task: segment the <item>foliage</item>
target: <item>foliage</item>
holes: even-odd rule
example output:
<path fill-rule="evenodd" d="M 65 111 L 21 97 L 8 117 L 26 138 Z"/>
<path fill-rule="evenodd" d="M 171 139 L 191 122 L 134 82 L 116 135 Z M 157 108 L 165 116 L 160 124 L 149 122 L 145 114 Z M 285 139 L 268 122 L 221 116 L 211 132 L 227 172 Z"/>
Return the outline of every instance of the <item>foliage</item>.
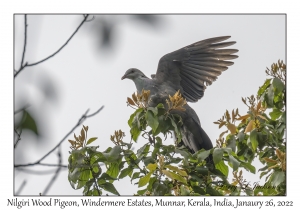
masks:
<path fill-rule="evenodd" d="M 180 128 L 182 124 L 180 116 L 172 114 L 171 110 L 185 111 L 184 106 L 186 102 L 181 96 L 179 91 L 173 96 L 169 96 L 165 104 L 159 104 L 155 107 L 148 107 L 150 92 L 143 90 L 141 94 L 133 94 L 131 98 L 127 98 L 127 104 L 136 110 L 127 121 L 130 128 L 131 139 L 129 143 L 124 141 L 125 134 L 120 130 L 115 132 L 111 137 L 111 141 L 116 145 L 112 148 L 110 147 L 103 152 L 98 152 L 98 147 L 87 146 L 97 138 L 92 138 L 86 141 L 88 127 L 84 126 L 79 137 L 74 136 L 75 140 L 70 140 L 72 150 L 69 159 L 69 182 L 74 189 L 84 188 L 83 195 L 101 195 L 103 190 L 120 195 L 112 183 L 127 176 L 140 188 L 135 195 L 239 195 L 243 194 L 252 195 L 286 195 L 286 143 L 285 138 L 286 122 L 285 97 L 286 93 L 285 82 L 286 67 L 281 60 L 266 71 L 271 78 L 266 80 L 264 84 L 259 89 L 256 97 L 252 96 L 242 99 L 248 110 L 247 114 L 240 115 L 238 109 L 233 110 L 230 114 L 227 110 L 222 118 L 215 122 L 221 128 L 225 126 L 227 131 L 222 132 L 217 140 L 217 146 L 207 151 L 202 149 L 193 154 L 188 151 L 184 146 L 180 146 L 181 137 Z M 256 174 L 256 168 L 252 165 L 253 159 L 257 158 L 266 166 L 258 170 L 261 178 L 266 175 L 264 186 L 255 186 L 251 187 L 243 177 L 243 169 Z M 132 139 L 135 143 L 140 136 L 148 140 L 144 145 L 135 152 L 131 149 L 133 144 Z M 166 138 L 174 133 L 176 138 L 175 145 L 163 145 L 163 138 Z M 233 169 L 233 182 L 228 182 L 229 167 Z M 205 160 L 212 153 L 213 163 Z M 107 167 L 105 173 L 100 166 L 101 162 Z"/>

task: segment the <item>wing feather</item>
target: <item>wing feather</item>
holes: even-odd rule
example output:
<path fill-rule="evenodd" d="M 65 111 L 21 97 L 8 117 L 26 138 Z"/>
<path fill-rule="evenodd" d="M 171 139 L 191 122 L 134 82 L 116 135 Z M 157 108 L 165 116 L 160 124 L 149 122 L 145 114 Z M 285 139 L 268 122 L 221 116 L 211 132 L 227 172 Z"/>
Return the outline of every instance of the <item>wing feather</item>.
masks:
<path fill-rule="evenodd" d="M 227 61 L 237 58 L 238 56 L 233 54 L 239 51 L 236 49 L 221 49 L 237 43 L 233 41 L 227 42 L 222 42 L 230 38 L 230 36 L 222 36 L 203 40 L 187 46 L 171 53 L 167 54 L 160 59 L 155 78 L 159 83 L 167 83 L 172 88 L 176 90 L 180 89 L 188 102 L 195 102 L 203 97 L 206 86 L 211 85 L 229 66 L 233 65 L 233 61 Z"/>

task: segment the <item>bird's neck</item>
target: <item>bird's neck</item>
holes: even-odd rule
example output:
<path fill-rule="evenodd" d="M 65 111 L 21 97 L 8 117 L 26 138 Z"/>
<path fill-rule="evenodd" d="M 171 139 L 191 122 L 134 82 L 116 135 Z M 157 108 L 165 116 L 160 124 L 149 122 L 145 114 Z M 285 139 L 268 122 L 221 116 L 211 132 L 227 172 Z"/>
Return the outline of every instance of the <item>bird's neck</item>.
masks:
<path fill-rule="evenodd" d="M 135 84 L 137 90 L 140 95 L 143 89 L 145 90 L 147 89 L 146 85 L 147 87 L 146 83 L 147 85 L 147 78 L 137 78 L 133 80 Z"/>

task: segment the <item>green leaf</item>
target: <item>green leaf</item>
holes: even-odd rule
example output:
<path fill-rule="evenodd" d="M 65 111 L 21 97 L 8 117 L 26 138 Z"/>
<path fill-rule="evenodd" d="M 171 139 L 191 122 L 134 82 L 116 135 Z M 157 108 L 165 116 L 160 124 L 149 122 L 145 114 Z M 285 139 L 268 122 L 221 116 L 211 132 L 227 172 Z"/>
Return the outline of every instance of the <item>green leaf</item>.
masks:
<path fill-rule="evenodd" d="M 152 154 L 151 155 L 153 159 L 156 159 L 156 157 L 159 152 L 159 148 L 155 147 L 153 150 Z"/>
<path fill-rule="evenodd" d="M 282 116 L 280 120 L 282 121 L 280 122 L 284 122 L 282 123 L 286 124 L 286 112 L 285 110 L 282 114 Z"/>
<path fill-rule="evenodd" d="M 130 174 L 133 170 L 133 168 L 129 167 L 124 169 L 120 172 L 120 174 L 118 178 L 121 179 L 125 177 Z"/>
<path fill-rule="evenodd" d="M 70 169 L 68 175 L 68 180 L 71 182 L 69 183 L 73 182 L 71 183 L 76 183 L 79 178 L 81 174 L 81 172 L 77 169 L 79 168 L 75 168 L 71 173 Z"/>
<path fill-rule="evenodd" d="M 285 88 L 285 86 L 283 82 L 279 79 L 276 77 L 274 78 L 272 83 L 276 93 L 277 93 L 277 94 L 282 92 Z"/>
<path fill-rule="evenodd" d="M 168 170 L 162 170 L 162 171 L 165 175 L 173 180 L 174 180 L 174 179 L 179 181 L 185 184 L 187 184 L 186 180 L 180 175 L 177 174 Z"/>
<path fill-rule="evenodd" d="M 164 115 L 160 115 L 159 117 L 158 115 L 158 121 L 159 125 L 156 130 L 157 131 L 153 132 L 154 137 L 155 136 L 159 134 L 160 133 L 164 133 L 171 129 L 172 126 L 169 118 L 165 119 L 165 116 Z"/>
<path fill-rule="evenodd" d="M 231 155 L 229 155 L 229 161 L 232 165 L 233 169 L 233 171 L 236 171 L 238 168 L 240 164 L 241 163 L 237 160 Z"/>
<path fill-rule="evenodd" d="M 194 191 L 195 192 L 200 194 L 201 195 L 205 195 L 206 193 L 203 188 L 202 188 L 198 186 L 192 186 L 192 188 Z"/>
<path fill-rule="evenodd" d="M 147 190 L 147 187 L 146 189 L 140 190 L 137 191 L 137 194 L 140 195 L 144 195 Z"/>
<path fill-rule="evenodd" d="M 171 170 L 176 172 L 180 175 L 183 176 L 187 176 L 187 175 L 186 171 L 183 170 L 178 168 L 177 166 L 167 165 L 165 165 L 165 167 Z"/>
<path fill-rule="evenodd" d="M 274 108 L 272 112 L 269 113 L 269 115 L 270 115 L 272 120 L 275 120 L 279 118 L 282 114 L 283 113 L 279 110 L 275 108 Z"/>
<path fill-rule="evenodd" d="M 155 171 L 157 167 L 157 163 L 151 164 L 152 163 L 148 164 L 146 168 L 151 172 L 154 172 Z"/>
<path fill-rule="evenodd" d="M 149 110 L 153 112 L 153 113 L 155 117 L 158 113 L 158 109 L 155 107 L 156 108 L 153 107 L 148 107 L 147 110 Z"/>
<path fill-rule="evenodd" d="M 162 145 L 161 147 L 162 151 L 161 154 L 166 155 L 168 155 L 174 152 L 175 152 L 175 146 L 173 145 Z"/>
<path fill-rule="evenodd" d="M 151 172 L 149 173 L 143 177 L 141 177 L 138 183 L 138 187 L 142 187 L 146 185 L 149 181 L 152 173 Z"/>
<path fill-rule="evenodd" d="M 138 178 L 140 174 L 140 172 L 136 172 L 132 175 L 131 180 Z"/>
<path fill-rule="evenodd" d="M 285 180 L 285 173 L 282 171 L 276 171 L 271 175 L 270 179 L 272 186 L 276 187 L 280 184 Z"/>
<path fill-rule="evenodd" d="M 203 161 L 204 160 L 209 156 L 210 152 L 210 150 L 201 150 L 196 153 L 197 154 L 197 158 L 199 161 Z"/>
<path fill-rule="evenodd" d="M 90 138 L 87 142 L 87 146 L 88 145 L 97 139 L 97 137 L 92 137 L 94 138 Z"/>
<path fill-rule="evenodd" d="M 170 193 L 170 189 L 164 184 L 163 183 L 159 183 L 159 181 L 155 181 L 153 184 L 152 189 L 153 187 L 153 194 L 156 196 L 166 195 L 166 194 Z"/>
<path fill-rule="evenodd" d="M 151 177 L 148 185 L 147 188 L 148 191 L 152 191 L 152 187 L 153 183 L 158 179 L 154 176 L 155 177 Z"/>
<path fill-rule="evenodd" d="M 178 129 L 177 125 L 173 119 L 171 118 L 170 118 L 172 126 L 173 126 L 175 132 L 176 138 L 177 136 L 177 141 L 180 142 L 181 140 L 181 135 Z"/>
<path fill-rule="evenodd" d="M 223 151 L 224 153 L 223 149 L 219 148 L 215 148 L 213 152 L 213 160 L 215 164 L 217 164 L 221 161 L 223 156 Z"/>
<path fill-rule="evenodd" d="M 37 135 L 39 135 L 37 126 L 35 121 L 33 117 L 25 110 L 23 110 L 23 112 L 22 119 L 20 123 L 17 127 L 18 128 L 31 130 L 33 132 Z"/>
<path fill-rule="evenodd" d="M 117 179 L 112 177 L 106 173 L 102 173 L 100 177 L 99 176 L 99 180 L 110 180 L 108 181 L 113 180 L 117 180 Z"/>
<path fill-rule="evenodd" d="M 85 170 L 81 171 L 79 178 L 81 181 L 88 181 L 90 177 L 91 171 L 92 170 Z"/>
<path fill-rule="evenodd" d="M 264 86 L 260 87 L 257 94 L 260 96 L 265 90 L 269 87 L 271 79 L 267 79 L 263 85 Z"/>
<path fill-rule="evenodd" d="M 130 133 L 132 138 L 136 143 L 137 141 L 137 140 L 141 132 L 139 128 L 136 126 L 132 126 L 130 130 Z"/>
<path fill-rule="evenodd" d="M 198 173 L 204 176 L 207 176 L 208 174 L 208 169 L 203 167 L 204 166 L 197 166 L 195 169 L 197 172 Z"/>
<path fill-rule="evenodd" d="M 257 130 L 255 129 L 251 131 L 250 135 L 250 139 L 253 151 L 254 150 L 255 151 L 256 150 L 258 145 L 257 136 Z"/>
<path fill-rule="evenodd" d="M 175 148 L 175 153 L 182 155 L 184 158 L 188 158 L 191 157 L 190 153 L 187 152 L 187 151 L 177 148 Z"/>
<path fill-rule="evenodd" d="M 80 189 L 85 186 L 86 182 L 85 179 L 84 181 L 78 181 L 78 183 L 76 189 Z"/>
<path fill-rule="evenodd" d="M 227 177 L 228 177 L 229 170 L 227 165 L 225 164 L 223 160 L 219 161 L 216 165 L 215 163 L 216 170 L 217 169 L 222 172 L 223 175 Z"/>
<path fill-rule="evenodd" d="M 131 115 L 129 121 L 128 119 L 128 124 L 131 129 L 132 126 L 132 122 L 133 122 L 136 115 L 144 110 L 143 108 L 140 108 L 138 109 Z"/>
<path fill-rule="evenodd" d="M 102 153 L 107 160 L 107 161 L 112 162 L 113 162 L 120 158 L 121 152 L 121 147 L 118 145 L 114 147 L 108 152 L 104 152 Z"/>
<path fill-rule="evenodd" d="M 108 182 L 105 183 L 98 186 L 100 186 L 100 187 L 107 191 L 116 195 L 119 195 L 120 197 L 120 195 L 114 186 L 114 185 Z"/>
<path fill-rule="evenodd" d="M 180 188 L 180 195 L 185 196 L 189 196 L 190 195 L 190 191 L 187 189 L 186 188 L 184 185 L 181 185 Z"/>
<path fill-rule="evenodd" d="M 155 159 L 153 157 L 149 156 L 144 158 L 143 157 L 143 161 L 145 165 L 148 165 L 150 163 L 155 163 Z"/>
<path fill-rule="evenodd" d="M 99 196 L 99 193 L 97 189 L 95 187 L 92 192 L 93 196 Z M 99 191 L 100 191 L 100 190 L 99 189 Z"/>
<path fill-rule="evenodd" d="M 155 117 L 151 111 L 147 111 L 146 114 L 146 118 L 148 125 L 152 128 L 153 132 L 155 132 L 159 124 L 158 119 L 156 116 Z"/>
<path fill-rule="evenodd" d="M 242 142 L 245 138 L 245 133 L 243 132 L 239 132 L 237 136 L 238 136 L 239 141 Z"/>
<path fill-rule="evenodd" d="M 266 99 L 267 104 L 269 108 L 273 107 L 274 93 L 272 85 L 271 85 L 269 89 L 268 90 L 267 94 L 266 95 L 267 98 Z"/>
<path fill-rule="evenodd" d="M 106 173 L 110 176 L 114 178 L 117 178 L 119 173 L 119 164 L 117 163 L 111 163 Z"/>
<path fill-rule="evenodd" d="M 212 187 L 208 185 L 206 188 L 206 194 L 213 196 L 224 196 L 216 190 L 212 188 Z"/>
<path fill-rule="evenodd" d="M 143 157 L 147 155 L 147 154 L 149 150 L 150 146 L 148 143 L 144 145 L 144 146 L 137 150 L 137 155 L 138 157 L 142 157 L 143 155 Z"/>
<path fill-rule="evenodd" d="M 259 177 L 260 179 L 264 176 L 270 172 L 268 171 L 263 171 L 260 175 Z"/>
<path fill-rule="evenodd" d="M 161 103 L 160 103 L 155 107 L 164 109 L 164 105 Z"/>
<path fill-rule="evenodd" d="M 227 146 L 225 147 L 230 148 L 231 148 L 233 152 L 234 151 L 235 153 L 236 149 L 236 140 L 234 135 L 230 135 L 229 139 L 227 141 Z"/>
<path fill-rule="evenodd" d="M 156 146 L 160 147 L 162 144 L 162 139 L 158 136 L 155 137 L 155 138 L 157 142 L 156 141 L 155 148 Z"/>
<path fill-rule="evenodd" d="M 251 172 L 251 173 L 255 174 L 255 170 L 256 171 L 255 167 L 250 164 L 251 163 L 241 162 L 241 166 L 245 168 L 246 170 Z"/>

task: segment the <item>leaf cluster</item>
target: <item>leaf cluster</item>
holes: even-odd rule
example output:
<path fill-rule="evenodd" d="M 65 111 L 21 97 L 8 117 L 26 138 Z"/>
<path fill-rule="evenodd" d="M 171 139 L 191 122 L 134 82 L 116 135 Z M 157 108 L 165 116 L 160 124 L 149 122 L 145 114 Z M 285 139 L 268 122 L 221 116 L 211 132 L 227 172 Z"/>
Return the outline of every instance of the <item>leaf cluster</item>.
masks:
<path fill-rule="evenodd" d="M 71 186 L 75 189 L 84 188 L 83 195 L 102 195 L 103 190 L 120 195 L 112 183 L 129 176 L 131 183 L 138 185 L 139 189 L 135 195 L 240 195 L 244 194 L 251 195 L 286 195 L 286 141 L 285 137 L 286 123 L 285 97 L 286 91 L 284 74 L 279 72 L 285 70 L 285 65 L 280 61 L 277 65 L 273 64 L 271 68 L 278 73 L 268 73 L 273 77 L 266 80 L 259 89 L 256 96 L 241 98 L 248 109 L 248 113 L 240 114 L 237 108 L 230 113 L 227 109 L 224 115 L 215 123 L 221 128 L 227 128 L 220 135 L 216 147 L 209 150 L 202 150 L 192 153 L 184 146 L 180 146 L 182 123 L 180 116 L 169 111 L 176 109 L 184 112 L 185 102 L 178 91 L 166 101 L 166 108 L 162 103 L 153 108 L 148 106 L 150 92 L 142 90 L 141 95 L 133 94 L 131 98 L 127 98 L 127 104 L 136 109 L 127 122 L 130 128 L 130 139 L 126 142 L 125 133 L 120 130 L 115 131 L 110 139 L 115 146 L 102 152 L 97 151 L 99 147 L 88 146 L 95 139 L 86 141 L 87 127 L 83 127 L 79 136 L 74 135 L 75 140 L 70 140 L 72 150 L 69 159 L 69 179 Z M 261 179 L 264 175 L 267 188 L 251 188 L 248 181 L 243 178 L 243 169 L 252 173 L 258 172 L 252 163 L 257 157 L 265 166 L 259 170 Z M 135 152 L 132 148 L 133 143 L 143 139 L 146 143 Z M 165 145 L 163 140 L 171 136 L 175 134 L 176 140 L 175 144 Z M 233 171 L 233 182 L 228 182 L 229 168 Z"/>
<path fill-rule="evenodd" d="M 267 74 L 273 77 L 266 80 L 262 86 L 258 90 L 256 97 L 252 96 L 246 98 L 242 98 L 243 103 L 248 107 L 248 114 L 240 115 L 237 109 L 232 111 L 231 117 L 228 110 L 221 119 L 214 123 L 219 125 L 219 129 L 224 126 L 228 129 L 221 133 L 217 142 L 218 147 L 223 148 L 231 148 L 235 153 L 237 159 L 245 164 L 251 164 L 254 158 L 258 157 L 261 162 L 266 166 L 257 171 L 261 171 L 260 178 L 266 176 L 265 181 L 267 185 L 272 186 L 271 189 L 267 189 L 245 190 L 248 195 L 285 195 L 286 191 L 285 185 L 286 179 L 286 152 L 286 141 L 285 137 L 286 125 L 286 111 L 285 106 L 286 102 L 285 71 L 286 73 L 285 65 L 281 60 L 278 63 L 271 66 L 271 70 L 267 69 Z M 229 131 L 230 133 L 224 139 L 223 135 Z M 238 179 L 235 178 L 234 184 L 236 184 Z M 240 181 L 239 186 L 243 185 Z"/>

